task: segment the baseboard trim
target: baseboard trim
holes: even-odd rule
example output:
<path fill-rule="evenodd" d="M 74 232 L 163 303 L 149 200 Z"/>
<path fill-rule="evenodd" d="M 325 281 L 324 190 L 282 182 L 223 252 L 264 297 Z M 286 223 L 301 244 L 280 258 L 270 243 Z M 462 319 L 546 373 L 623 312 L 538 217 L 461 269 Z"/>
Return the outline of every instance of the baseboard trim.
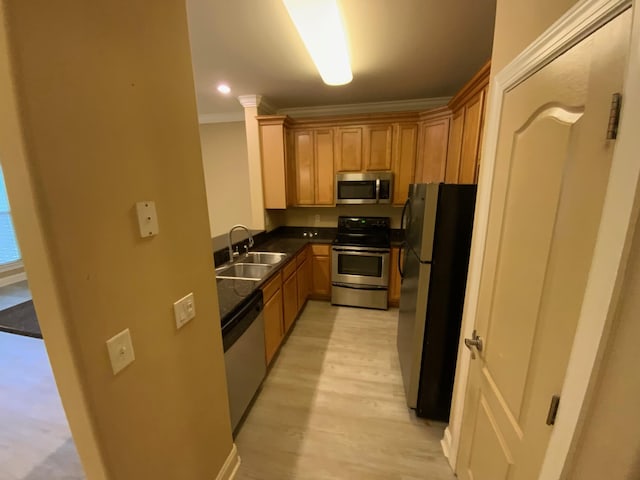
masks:
<path fill-rule="evenodd" d="M 222 467 L 217 475 L 216 480 L 233 480 L 235 477 L 239 468 L 241 462 L 236 445 L 234 443 L 230 452 Z"/>
<path fill-rule="evenodd" d="M 23 281 L 27 279 L 26 274 L 25 272 L 20 272 L 22 273 L 19 273 L 0 278 L 0 287 L 9 285 Z"/>
<path fill-rule="evenodd" d="M 444 433 L 443 438 L 442 438 L 440 443 L 442 448 L 442 450 L 446 458 L 449 459 L 450 455 L 452 440 L 451 434 L 448 425 L 444 431 Z M 450 466 L 453 468 L 453 465 Z"/>

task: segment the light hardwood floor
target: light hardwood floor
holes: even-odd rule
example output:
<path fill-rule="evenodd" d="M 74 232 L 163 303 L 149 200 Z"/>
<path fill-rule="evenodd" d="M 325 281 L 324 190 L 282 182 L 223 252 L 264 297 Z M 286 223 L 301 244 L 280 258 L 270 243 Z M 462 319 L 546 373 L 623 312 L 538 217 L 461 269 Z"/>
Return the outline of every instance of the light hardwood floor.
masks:
<path fill-rule="evenodd" d="M 43 340 L 0 332 L 0 480 L 80 480 L 85 478 L 59 397 L 44 345 Z"/>
<path fill-rule="evenodd" d="M 367 480 L 455 480 L 440 447 L 444 425 L 431 423 L 416 417 L 406 406 L 395 344 L 396 334 L 397 310 L 379 311 L 332 306 L 328 303 L 311 301 L 297 322 L 288 340 L 281 350 L 252 408 L 238 432 L 236 442 L 242 460 L 236 480 L 332 479 Z"/>

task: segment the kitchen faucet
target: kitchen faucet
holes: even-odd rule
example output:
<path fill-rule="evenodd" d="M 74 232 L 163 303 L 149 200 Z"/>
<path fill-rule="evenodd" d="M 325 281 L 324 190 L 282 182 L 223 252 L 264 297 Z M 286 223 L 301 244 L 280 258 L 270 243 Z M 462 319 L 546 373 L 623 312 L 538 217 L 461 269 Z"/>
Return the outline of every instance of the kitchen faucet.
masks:
<path fill-rule="evenodd" d="M 246 248 L 247 253 L 249 248 L 253 247 L 254 241 L 251 232 L 247 226 L 240 224 L 238 224 L 233 226 L 230 230 L 228 234 L 228 240 L 229 260 L 232 261 L 234 257 L 239 254 L 237 253 L 234 254 L 232 246 L 233 246 L 232 239 L 232 235 L 233 231 L 240 228 L 245 230 L 248 235 L 248 248 Z"/>

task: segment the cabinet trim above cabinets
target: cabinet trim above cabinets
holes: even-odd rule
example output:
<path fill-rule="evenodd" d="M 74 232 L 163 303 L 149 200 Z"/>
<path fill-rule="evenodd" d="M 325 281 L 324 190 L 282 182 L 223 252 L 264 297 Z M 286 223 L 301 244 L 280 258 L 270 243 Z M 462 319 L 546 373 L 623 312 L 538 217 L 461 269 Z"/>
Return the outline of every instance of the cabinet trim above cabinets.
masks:
<path fill-rule="evenodd" d="M 487 88 L 489 82 L 491 61 L 487 61 L 480 69 L 461 89 L 451 100 L 448 105 L 450 110 L 454 111 L 465 105 L 468 102 L 477 94 L 481 91 Z"/>

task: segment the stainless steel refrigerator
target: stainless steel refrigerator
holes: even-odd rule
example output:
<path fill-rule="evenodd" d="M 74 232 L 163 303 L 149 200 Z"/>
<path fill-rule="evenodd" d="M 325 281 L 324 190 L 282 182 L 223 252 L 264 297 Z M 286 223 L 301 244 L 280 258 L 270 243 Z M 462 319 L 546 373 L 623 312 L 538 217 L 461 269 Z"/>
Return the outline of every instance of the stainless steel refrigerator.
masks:
<path fill-rule="evenodd" d="M 414 184 L 409 186 L 409 195 L 402 214 L 402 226 L 404 237 L 400 258 L 404 257 L 400 270 L 402 278 L 397 335 L 397 345 L 408 407 L 415 408 L 418 416 L 444 421 L 448 420 L 452 393 L 469 257 L 476 193 L 476 185 L 430 184 Z"/>

